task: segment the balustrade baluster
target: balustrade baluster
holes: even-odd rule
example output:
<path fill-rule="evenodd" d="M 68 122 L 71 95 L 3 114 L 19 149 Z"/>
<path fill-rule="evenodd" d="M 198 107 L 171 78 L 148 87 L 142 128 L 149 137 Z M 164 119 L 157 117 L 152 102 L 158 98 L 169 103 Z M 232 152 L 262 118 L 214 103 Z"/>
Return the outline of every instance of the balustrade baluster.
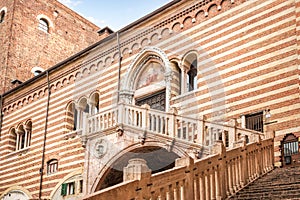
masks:
<path fill-rule="evenodd" d="M 202 173 L 199 178 L 199 188 L 200 196 L 200 200 L 205 200 L 206 196 L 205 181 L 205 175 Z"/>
<path fill-rule="evenodd" d="M 159 117 L 160 116 L 156 115 L 156 128 L 155 130 L 158 134 L 159 132 Z"/>
<path fill-rule="evenodd" d="M 180 200 L 180 187 L 178 182 L 177 182 L 174 189 L 174 200 Z"/>
<path fill-rule="evenodd" d="M 185 185 L 183 180 L 181 183 L 180 181 L 180 200 L 185 200 Z"/>
<path fill-rule="evenodd" d="M 191 142 L 195 142 L 195 124 L 193 123 L 191 123 L 191 127 L 192 125 L 191 130 Z"/>
<path fill-rule="evenodd" d="M 216 199 L 216 190 L 215 175 L 215 170 L 214 167 L 210 173 L 211 192 L 211 199 L 214 200 Z"/>
<path fill-rule="evenodd" d="M 205 173 L 205 189 L 206 199 L 209 200 L 211 199 L 211 191 L 210 176 L 210 172 L 208 171 L 206 175 Z"/>
<path fill-rule="evenodd" d="M 220 172 L 219 165 L 215 171 L 215 175 L 214 173 L 215 178 L 216 192 L 216 199 L 220 199 L 222 198 L 221 191 L 221 181 Z"/>
<path fill-rule="evenodd" d="M 237 191 L 237 187 L 236 178 L 237 174 L 236 173 L 236 159 L 235 158 L 230 162 L 232 163 L 231 166 L 232 179 L 233 183 L 233 188 L 234 192 Z"/>
<path fill-rule="evenodd" d="M 229 190 L 230 194 L 234 194 L 233 185 L 233 181 L 232 168 L 232 164 L 230 160 L 228 163 L 228 178 Z"/>
<path fill-rule="evenodd" d="M 194 193 L 194 199 L 195 199 L 199 200 L 200 198 L 200 180 L 198 175 L 195 175 L 194 178 L 193 182 L 194 181 L 193 185 Z"/>

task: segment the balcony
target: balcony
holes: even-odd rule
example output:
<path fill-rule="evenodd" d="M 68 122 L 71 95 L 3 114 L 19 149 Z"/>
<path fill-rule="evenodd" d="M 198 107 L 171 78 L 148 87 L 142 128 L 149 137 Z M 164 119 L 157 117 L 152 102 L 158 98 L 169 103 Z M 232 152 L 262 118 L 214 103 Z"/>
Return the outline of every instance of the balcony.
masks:
<path fill-rule="evenodd" d="M 216 141 L 222 141 L 226 148 L 232 148 L 244 141 L 247 143 L 251 143 L 259 141 L 261 139 L 266 139 L 265 135 L 259 132 L 239 127 L 235 119 L 227 123 L 208 122 L 205 117 L 200 115 L 198 119 L 178 115 L 175 109 L 169 112 L 165 112 L 151 109 L 148 105 L 139 106 L 123 104 L 119 104 L 116 108 L 111 109 L 86 118 L 84 124 L 82 137 L 88 138 L 97 134 L 105 133 L 106 134 L 120 132 L 120 134 L 127 131 L 134 133 L 139 134 L 142 139 L 144 134 L 150 135 L 154 137 L 158 137 L 176 141 L 181 143 L 192 144 L 203 147 L 211 148 Z"/>

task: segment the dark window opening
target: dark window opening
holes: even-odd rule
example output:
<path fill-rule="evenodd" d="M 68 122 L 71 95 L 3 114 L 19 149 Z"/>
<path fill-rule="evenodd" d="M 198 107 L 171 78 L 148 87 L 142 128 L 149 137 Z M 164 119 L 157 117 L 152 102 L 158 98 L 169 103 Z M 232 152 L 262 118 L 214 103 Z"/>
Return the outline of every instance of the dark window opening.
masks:
<path fill-rule="evenodd" d="M 245 116 L 246 120 L 246 128 L 249 129 L 254 130 L 259 132 L 263 132 L 263 112 L 259 112 L 259 113 L 250 114 Z"/>
<path fill-rule="evenodd" d="M 4 21 L 5 15 L 5 11 L 1 11 L 0 16 L 0 23 L 3 23 Z"/>
<path fill-rule="evenodd" d="M 197 61 L 195 60 L 192 64 L 190 69 L 187 74 L 187 83 L 188 85 L 187 84 L 188 91 L 192 91 L 196 89 L 197 89 Z"/>
<path fill-rule="evenodd" d="M 166 97 L 165 90 L 159 92 L 143 98 L 138 100 L 136 100 L 136 105 L 141 106 L 145 104 L 147 104 L 153 109 L 164 111 L 165 111 L 165 102 Z"/>

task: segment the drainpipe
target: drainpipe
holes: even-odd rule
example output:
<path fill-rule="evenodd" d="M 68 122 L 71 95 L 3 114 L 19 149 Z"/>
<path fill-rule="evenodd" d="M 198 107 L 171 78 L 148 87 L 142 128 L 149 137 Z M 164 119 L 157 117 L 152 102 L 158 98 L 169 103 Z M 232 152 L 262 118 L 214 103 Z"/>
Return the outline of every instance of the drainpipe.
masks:
<path fill-rule="evenodd" d="M 45 125 L 44 134 L 43 145 L 42 154 L 42 158 L 40 172 L 40 181 L 39 194 L 39 198 L 40 200 L 42 195 L 42 191 L 43 175 L 44 169 L 45 153 L 46 139 L 48 124 L 49 109 L 50 97 L 51 93 L 50 88 L 49 73 L 47 69 L 46 74 L 47 79 L 48 95 L 47 101 L 46 114 Z"/>
<path fill-rule="evenodd" d="M 120 35 L 118 31 L 117 34 L 117 41 L 118 45 L 119 61 L 118 76 L 118 91 L 117 100 L 117 104 L 119 103 L 120 99 L 120 86 L 121 72 L 122 60 L 122 56 L 120 46 Z"/>
<path fill-rule="evenodd" d="M 1 133 L 2 133 L 1 129 L 2 131 L 2 126 L 3 112 L 2 113 L 3 105 L 3 95 L 0 95 L 0 141 L 2 140 Z"/>

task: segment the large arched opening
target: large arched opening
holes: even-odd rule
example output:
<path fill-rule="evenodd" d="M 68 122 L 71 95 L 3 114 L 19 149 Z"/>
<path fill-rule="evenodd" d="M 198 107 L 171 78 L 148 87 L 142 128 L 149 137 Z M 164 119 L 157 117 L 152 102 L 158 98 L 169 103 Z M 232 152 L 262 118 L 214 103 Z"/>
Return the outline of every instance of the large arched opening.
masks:
<path fill-rule="evenodd" d="M 180 157 L 176 153 L 168 151 L 164 148 L 156 146 L 145 146 L 147 147 L 142 147 L 134 149 L 126 153 L 118 159 L 109 167 L 101 178 L 98 184 L 97 183 L 96 191 L 101 190 L 106 188 L 123 182 L 123 169 L 128 165 L 128 161 L 134 158 L 139 158 L 144 159 L 147 163 L 147 165 L 153 174 L 167 170 L 173 168 L 175 165 L 175 160 Z"/>

